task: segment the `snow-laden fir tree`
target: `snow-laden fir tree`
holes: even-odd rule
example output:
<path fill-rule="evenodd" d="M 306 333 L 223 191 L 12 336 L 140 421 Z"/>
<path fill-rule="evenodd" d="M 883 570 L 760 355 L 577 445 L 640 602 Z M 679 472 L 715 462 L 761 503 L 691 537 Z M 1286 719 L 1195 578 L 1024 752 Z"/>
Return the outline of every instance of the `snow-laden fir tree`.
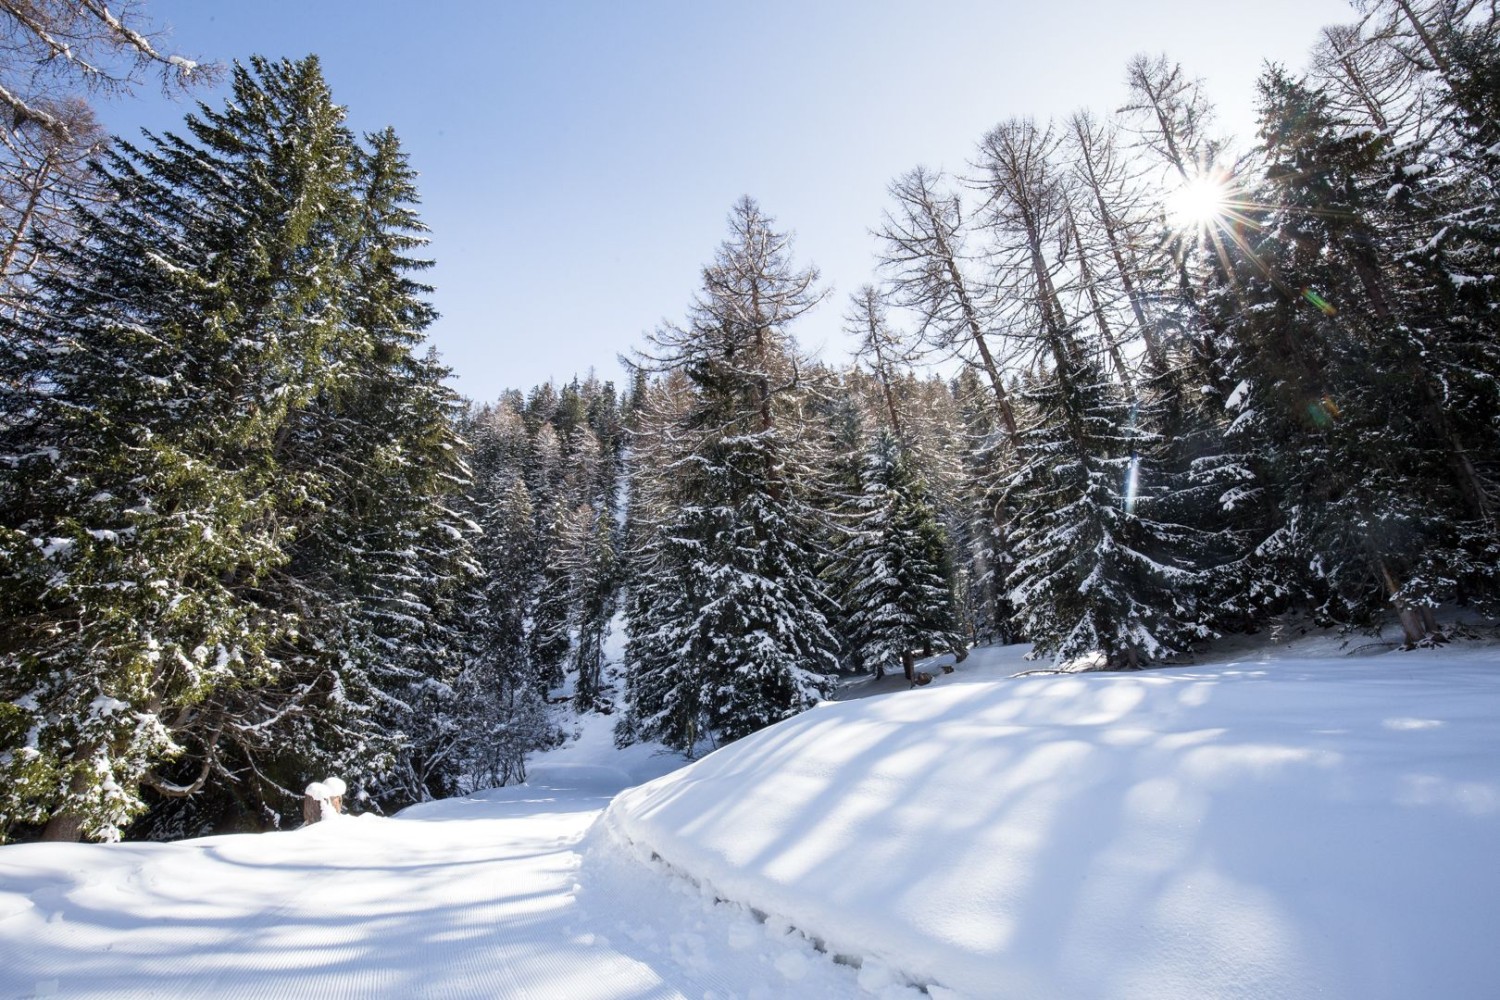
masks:
<path fill-rule="evenodd" d="M 459 714 L 457 755 L 462 759 L 461 775 L 470 790 L 524 779 L 526 753 L 553 742 L 554 734 L 546 716 L 545 692 L 538 688 L 531 665 L 528 629 L 540 568 L 541 545 L 535 508 L 523 474 L 531 449 L 522 418 L 510 403 L 502 401 L 475 414 L 468 425 L 475 479 L 467 508 L 481 532 L 474 546 L 478 585 L 470 600 L 465 630 L 469 660 L 456 686 L 464 710 Z"/>
<path fill-rule="evenodd" d="M 838 567 L 841 587 L 841 613 L 855 663 L 879 676 L 898 664 L 909 681 L 914 679 L 914 657 L 938 650 L 959 652 L 963 649 L 957 627 L 947 538 L 905 451 L 891 430 L 882 430 L 866 450 L 861 475 L 861 491 L 855 505 L 859 517 L 851 527 Z"/>
<path fill-rule="evenodd" d="M 1014 513 L 1006 507 L 1005 483 L 1015 470 L 1015 454 L 1008 431 L 1003 430 L 990 392 L 972 368 L 964 368 L 953 381 L 952 390 L 962 429 L 961 472 L 954 491 L 955 523 L 951 532 L 955 549 L 955 580 L 962 616 L 974 640 L 982 642 L 1012 641 L 1016 635 L 1005 583 L 1014 562 L 1006 527 Z"/>
<path fill-rule="evenodd" d="M 1213 634 L 1204 624 L 1208 611 L 1199 605 L 1202 573 L 1192 557 L 1198 533 L 1156 515 L 1169 501 L 1145 453 L 1149 440 L 1135 425 L 1129 400 L 1095 360 L 1064 355 L 1056 367 L 1028 382 L 1022 393 L 1030 418 L 1023 432 L 1020 468 L 1009 481 L 1010 501 L 1018 512 L 1013 531 L 1015 565 L 1007 580 L 1017 626 L 1035 645 L 1036 653 L 1059 663 L 1100 654 L 1105 667 L 1130 669 L 1182 653 L 1190 643 Z"/>
<path fill-rule="evenodd" d="M 124 144 L 108 158 L 105 179 L 118 200 L 104 212 L 79 220 L 85 238 L 67 254 L 78 281 L 53 283 L 43 298 L 51 350 L 36 358 L 35 450 L 9 465 L 24 501 L 8 506 L 7 577 L 13 700 L 30 706 L 25 735 L 7 818 L 32 822 L 51 817 L 49 836 L 111 836 L 144 807 L 138 790 L 162 760 L 216 744 L 228 720 L 193 724 L 206 716 L 193 707 L 215 690 L 266 677 L 267 646 L 294 629 L 277 611 L 250 606 L 239 597 L 287 559 L 276 538 L 276 511 L 300 501 L 306 484 L 277 476 L 272 454 L 286 418 L 316 393 L 298 366 L 300 342 L 327 339 L 337 322 L 288 266 L 295 255 L 315 274 L 331 262 L 333 242 L 310 206 L 347 186 L 350 143 L 336 110 L 294 79 L 273 95 L 246 69 L 235 73 L 237 102 L 225 116 L 191 123 L 205 137 L 227 125 L 244 141 L 268 131 L 281 131 L 286 147 L 247 152 L 240 175 L 199 167 L 192 144 L 155 141 L 144 151 Z"/>
<path fill-rule="evenodd" d="M 801 711 L 827 693 L 837 661 L 837 643 L 826 618 L 831 606 L 818 577 L 820 525 L 803 496 L 811 474 L 803 465 L 810 431 L 800 418 L 798 359 L 788 326 L 820 301 L 815 269 L 799 270 L 792 264 L 789 241 L 748 197 L 736 204 L 730 218 L 730 235 L 703 274 L 703 285 L 684 327 L 665 327 L 655 335 L 651 366 L 686 377 L 687 404 L 680 420 L 647 432 L 655 447 L 641 447 L 634 467 L 637 478 L 657 481 L 632 493 L 649 499 L 649 553 L 632 584 L 627 655 L 634 732 L 686 749 L 711 733 L 730 740 Z"/>
<path fill-rule="evenodd" d="M 451 791 L 456 777 L 446 751 L 457 701 L 451 685 L 467 659 L 461 643 L 461 609 L 455 598 L 473 585 L 473 527 L 457 508 L 469 475 L 455 426 L 459 413 L 457 396 L 443 383 L 449 373 L 431 353 L 421 354 L 423 332 L 437 315 L 427 301 L 432 289 L 414 277 L 432 263 L 416 256 L 426 244 L 425 227 L 417 217 L 415 175 L 392 129 L 368 135 L 354 157 L 355 226 L 346 241 L 351 275 L 344 315 L 347 331 L 337 375 L 303 415 L 282 449 L 282 468 L 304 467 L 319 484 L 321 508 L 291 545 L 291 568 L 300 577 L 295 588 L 320 593 L 326 609 L 307 608 L 303 619 L 334 624 L 330 609 L 342 602 L 350 614 L 343 657 L 370 683 L 369 708 L 348 728 L 336 724 L 344 703 L 335 698 L 302 745 L 329 755 L 327 772 L 349 776 L 355 788 L 390 806 Z M 299 747 L 283 765 L 296 777 L 308 766 Z"/>
<path fill-rule="evenodd" d="M 575 673 L 577 703 L 582 710 L 602 707 L 603 646 L 614 610 L 617 585 L 615 574 L 616 548 L 615 524 L 607 511 L 586 502 L 573 507 L 560 507 L 547 528 L 549 539 L 540 587 L 532 613 L 530 653 L 539 690 L 560 686 L 569 672 Z"/>
<path fill-rule="evenodd" d="M 1232 346 L 1223 312 L 1234 291 L 1223 275 L 1225 232 L 1189 211 L 1197 195 L 1216 192 L 1229 175 L 1222 138 L 1214 134 L 1215 111 L 1198 82 L 1167 57 L 1139 57 L 1127 64 L 1129 99 L 1114 123 L 1100 123 L 1083 114 L 1071 118 L 1067 145 L 1074 219 L 1088 236 L 1078 242 L 1079 265 L 1095 325 L 1105 332 L 1098 303 L 1119 302 L 1110 328 L 1127 335 L 1120 354 L 1109 348 L 1114 332 L 1104 336 L 1112 369 L 1135 405 L 1134 418 L 1150 437 L 1141 460 L 1150 466 L 1161 499 L 1154 513 L 1160 519 L 1196 529 L 1197 563 L 1206 570 L 1201 606 L 1218 628 L 1241 628 L 1293 590 L 1250 557 L 1250 541 L 1260 524 L 1276 515 L 1251 456 L 1226 434 L 1238 402 L 1224 357 Z"/>
<path fill-rule="evenodd" d="M 827 523 L 820 544 L 823 554 L 817 570 L 838 610 L 830 619 L 830 624 L 839 641 L 840 668 L 851 672 L 863 669 L 856 658 L 850 638 L 848 617 L 844 613 L 846 592 L 850 581 L 841 572 L 840 549 L 859 514 L 856 505 L 860 497 L 863 460 L 868 445 L 871 401 L 862 397 L 861 390 L 870 388 L 858 379 L 858 368 L 845 373 L 841 383 L 833 393 L 820 394 L 809 400 L 808 415 L 820 424 L 820 434 L 814 443 L 818 453 L 815 463 L 819 473 L 812 482 L 811 502 L 825 515 Z"/>
<path fill-rule="evenodd" d="M 353 785 L 393 766 L 403 737 L 387 702 L 415 678 L 405 672 L 387 682 L 374 671 L 393 647 L 444 641 L 433 625 L 467 544 L 442 499 L 464 481 L 440 367 L 411 353 L 431 315 L 407 254 L 418 239 L 409 169 L 389 134 L 360 149 L 312 59 L 236 66 L 229 104 L 188 117 L 189 138 L 168 135 L 109 153 L 100 173 L 115 198 L 104 210 L 80 215 L 81 241 L 61 251 L 70 277 L 50 281 L 36 307 L 47 350 L 29 355 L 27 420 L 10 429 L 3 539 L 5 754 L 4 825 L 47 822 L 47 837 L 114 837 L 148 802 L 187 798 L 205 804 L 178 831 L 226 820 L 272 823 L 294 809 L 306 778 L 348 763 Z"/>
<path fill-rule="evenodd" d="M 608 511 L 583 503 L 572 511 L 564 527 L 558 553 L 570 580 L 570 623 L 573 640 L 568 665 L 575 678 L 574 704 L 579 711 L 608 709 L 611 703 L 604 676 L 605 656 L 604 646 L 614 613 L 618 588 L 616 527 Z"/>
<path fill-rule="evenodd" d="M 1044 250 L 1065 241 L 1069 219 L 1066 183 L 1055 159 L 1058 142 L 1052 130 L 1022 119 L 998 125 L 983 139 L 979 163 L 989 200 L 985 211 L 995 265 L 995 284 L 1006 302 L 1015 354 L 1033 357 L 1034 374 L 1022 394 L 1030 414 L 1023 423 L 1017 470 L 1007 479 L 1005 503 L 1013 513 L 1010 538 L 1015 565 L 1007 580 L 1016 623 L 1040 653 L 1061 661 L 1099 653 L 1111 667 L 1133 667 L 1180 652 L 1190 639 L 1207 635 L 1196 593 L 1199 577 L 1193 531 L 1160 516 L 1157 501 L 1163 486 L 1144 446 L 1150 441 L 1123 384 L 1105 373 L 1098 352 L 1082 344 L 1070 302 L 1088 302 L 1078 291 L 1086 276 Z"/>
<path fill-rule="evenodd" d="M 1481 471 L 1494 450 L 1490 430 L 1474 412 L 1494 412 L 1494 368 L 1450 295 L 1453 279 L 1433 274 L 1430 247 L 1445 230 L 1425 201 L 1427 165 L 1413 146 L 1394 146 L 1388 136 L 1336 117 L 1322 91 L 1272 69 L 1261 79 L 1264 174 L 1250 201 L 1267 207 L 1257 219 L 1258 235 L 1239 262 L 1240 299 L 1246 306 L 1237 322 L 1234 370 L 1245 403 L 1235 431 L 1250 438 L 1266 469 L 1281 520 L 1260 547 L 1300 574 L 1322 614 L 1336 621 L 1364 622 L 1388 608 L 1395 611 L 1408 641 L 1420 642 L 1438 630 L 1433 608 L 1442 601 L 1491 589 L 1496 556 L 1492 485 Z"/>
<path fill-rule="evenodd" d="M 541 527 L 542 554 L 537 592 L 531 606 L 528 632 L 528 659 L 533 671 L 532 683 L 543 693 L 562 685 L 565 674 L 565 664 L 572 647 L 570 627 L 573 610 L 572 593 L 573 587 L 572 568 L 566 540 L 574 510 L 566 505 L 565 497 L 560 497 L 550 505 Z"/>
<path fill-rule="evenodd" d="M 1419 575 L 1425 580 L 1445 579 L 1443 597 L 1494 605 L 1500 598 L 1500 425 L 1493 417 L 1500 408 L 1500 190 L 1500 14 L 1493 5 L 1436 2 L 1397 4 L 1387 2 L 1376 5 L 1388 13 L 1397 11 L 1430 59 L 1420 62 L 1440 123 L 1421 155 L 1403 150 L 1388 158 L 1396 184 L 1387 189 L 1388 200 L 1407 216 L 1400 275 L 1408 280 L 1400 298 L 1422 343 L 1427 390 L 1444 415 L 1435 428 L 1443 440 L 1448 476 L 1457 483 L 1463 500 L 1449 543 L 1431 557 Z"/>

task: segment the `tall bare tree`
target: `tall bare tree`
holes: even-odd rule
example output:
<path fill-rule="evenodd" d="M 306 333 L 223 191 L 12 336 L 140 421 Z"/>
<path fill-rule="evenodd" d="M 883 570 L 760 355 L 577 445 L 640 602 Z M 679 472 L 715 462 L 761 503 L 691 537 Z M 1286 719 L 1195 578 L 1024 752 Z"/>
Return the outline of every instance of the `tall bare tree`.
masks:
<path fill-rule="evenodd" d="M 966 229 L 960 198 L 941 189 L 942 175 L 918 166 L 893 182 L 889 189 L 894 203 L 876 234 L 882 245 L 880 265 L 889 283 L 893 303 L 913 310 L 920 319 L 919 336 L 932 346 L 971 357 L 984 372 L 992 390 L 1005 434 L 1013 446 L 1019 433 L 1013 405 L 990 342 L 994 324 L 971 272 L 972 262 L 965 254 Z"/>
<path fill-rule="evenodd" d="M 856 358 L 868 365 L 878 384 L 890 428 L 900 440 L 903 436 L 903 420 L 895 382 L 899 373 L 904 372 L 909 362 L 908 352 L 901 336 L 889 325 L 885 306 L 877 289 L 871 285 L 865 285 L 852 295 L 849 308 L 845 315 L 846 330 L 857 339 Z"/>
<path fill-rule="evenodd" d="M 1102 258 L 1092 279 L 1096 285 L 1115 286 L 1130 311 L 1121 317 L 1120 342 L 1138 336 L 1153 370 L 1162 371 L 1167 367 L 1160 339 L 1150 315 L 1150 301 L 1160 295 L 1160 276 L 1165 267 L 1162 245 L 1152 221 L 1151 195 L 1141 177 L 1142 168 L 1121 151 L 1118 126 L 1084 111 L 1070 116 L 1065 127 L 1064 148 L 1071 176 L 1072 220 L 1079 259 Z M 1115 358 L 1116 366 L 1123 366 L 1123 359 Z"/>
<path fill-rule="evenodd" d="M 987 256 L 993 293 L 1001 310 L 1001 321 L 1008 340 L 1030 355 L 1047 353 L 1064 370 L 1081 349 L 1076 340 L 1075 321 L 1063 296 L 1077 293 L 1076 272 L 1067 266 L 1067 202 L 1063 176 L 1055 160 L 1059 139 L 1050 125 L 1040 126 L 1028 119 L 1013 119 L 996 126 L 981 141 L 975 182 L 985 198 L 982 213 L 989 241 Z"/>

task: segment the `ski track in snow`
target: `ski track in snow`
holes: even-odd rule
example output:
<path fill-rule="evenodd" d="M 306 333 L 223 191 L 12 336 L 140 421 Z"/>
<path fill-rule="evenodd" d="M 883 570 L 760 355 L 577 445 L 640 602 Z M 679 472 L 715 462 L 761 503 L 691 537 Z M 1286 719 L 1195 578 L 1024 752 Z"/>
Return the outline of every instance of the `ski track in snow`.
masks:
<path fill-rule="evenodd" d="M 664 875 L 587 831 L 626 777 L 603 769 L 551 765 L 525 786 L 414 807 L 397 818 L 350 817 L 287 833 L 214 837 L 172 844 L 20 845 L 0 850 L 0 997 L 495 997 L 617 1000 L 867 996 L 853 970 L 825 960 L 794 931 L 760 923 L 749 911 L 705 897 L 690 881 Z"/>

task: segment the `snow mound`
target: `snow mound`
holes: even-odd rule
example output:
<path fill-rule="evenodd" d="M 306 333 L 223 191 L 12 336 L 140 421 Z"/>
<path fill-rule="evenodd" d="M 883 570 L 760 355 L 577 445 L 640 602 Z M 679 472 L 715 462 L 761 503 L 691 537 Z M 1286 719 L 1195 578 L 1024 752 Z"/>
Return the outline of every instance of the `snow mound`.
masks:
<path fill-rule="evenodd" d="M 830 953 L 861 964 L 867 986 L 909 984 L 978 998 L 1377 998 L 1494 996 L 1500 953 L 1488 941 L 1500 915 L 1500 728 L 1500 655 L 1492 651 L 1401 653 L 1355 659 L 1284 659 L 1127 674 L 1092 674 L 974 681 L 824 705 L 711 754 L 694 765 L 618 795 L 605 817 L 614 833 L 720 896 L 795 927 Z M 961 667 L 973 678 L 991 670 L 1015 654 L 990 649 Z"/>

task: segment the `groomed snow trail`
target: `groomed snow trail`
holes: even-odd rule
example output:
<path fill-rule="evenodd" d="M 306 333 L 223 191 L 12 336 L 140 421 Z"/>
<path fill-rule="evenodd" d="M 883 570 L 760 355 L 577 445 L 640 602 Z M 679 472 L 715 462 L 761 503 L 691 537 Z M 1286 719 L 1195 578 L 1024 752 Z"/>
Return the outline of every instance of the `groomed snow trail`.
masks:
<path fill-rule="evenodd" d="M 213 837 L 170 844 L 22 845 L 0 849 L 0 997 L 463 997 L 607 1000 L 865 996 L 853 970 L 833 963 L 788 928 L 759 922 L 748 911 L 708 899 L 691 883 L 633 858 L 590 826 L 627 777 L 605 767 L 552 765 L 534 774 L 531 785 L 418 806 L 393 819 L 355 816 L 288 833 Z"/>

